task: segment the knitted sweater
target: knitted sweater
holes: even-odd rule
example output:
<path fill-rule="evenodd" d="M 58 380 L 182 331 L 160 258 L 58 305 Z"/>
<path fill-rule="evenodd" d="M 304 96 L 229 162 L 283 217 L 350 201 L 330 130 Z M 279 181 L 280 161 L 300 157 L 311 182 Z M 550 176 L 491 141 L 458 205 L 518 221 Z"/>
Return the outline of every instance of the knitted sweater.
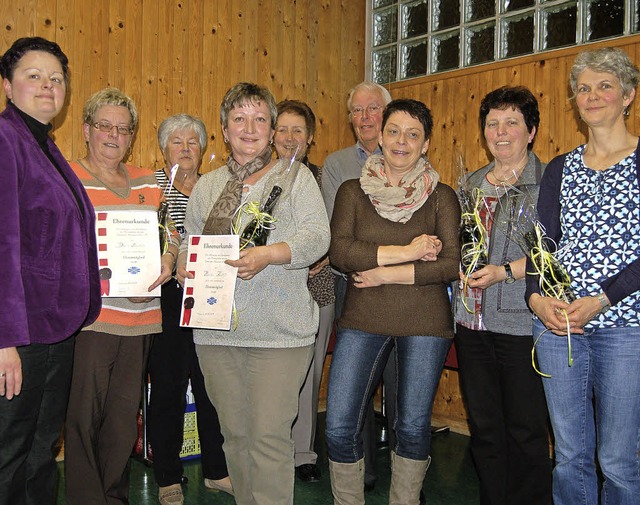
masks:
<path fill-rule="evenodd" d="M 113 210 L 158 210 L 161 194 L 153 172 L 139 167 L 128 165 L 126 167 L 130 184 L 130 193 L 124 198 L 117 196 L 76 161 L 69 163 L 83 184 L 96 211 Z M 162 332 L 162 321 L 159 297 L 145 303 L 134 303 L 125 298 L 106 298 L 102 298 L 102 309 L 96 322 L 84 329 L 122 336 L 138 336 Z"/>
<path fill-rule="evenodd" d="M 272 213 L 277 222 L 270 234 L 268 244 L 286 242 L 291 251 L 291 263 L 283 265 L 269 265 L 250 280 L 236 279 L 235 304 L 239 322 L 235 329 L 223 330 L 194 329 L 194 341 L 200 345 L 217 345 L 266 348 L 287 348 L 307 346 L 313 344 L 318 326 L 319 310 L 307 287 L 308 267 L 326 253 L 329 245 L 329 224 L 319 188 L 310 171 L 298 163 L 298 172 L 291 191 L 284 191 Z M 202 176 L 194 188 L 188 203 L 185 222 L 186 238 L 181 247 L 181 252 L 187 250 L 188 236 L 200 234 L 214 204 L 220 195 L 230 175 L 229 169 L 225 166 Z M 244 201 L 262 200 L 260 196 L 271 191 L 275 167 L 254 185 L 250 187 Z M 250 219 L 243 215 L 241 230 Z"/>
<path fill-rule="evenodd" d="M 424 205 L 404 224 L 387 220 L 378 215 L 368 196 L 361 189 L 359 180 L 350 180 L 343 183 L 338 191 L 331 223 L 332 238 L 329 255 L 336 266 L 345 273 L 368 270 L 377 267 L 377 250 L 380 245 L 408 245 L 412 239 L 421 234 L 437 235 L 444 245 L 435 262 L 414 261 L 415 281 L 413 285 L 390 284 L 367 288 L 356 288 L 350 275 L 342 315 L 338 323 L 339 327 L 355 329 L 371 333 L 393 336 L 431 335 L 451 338 L 453 334 L 452 316 L 447 288 L 448 284 L 458 278 L 458 265 L 460 258 L 458 231 L 460 216 L 460 208 L 455 192 L 447 185 L 439 183 Z"/>

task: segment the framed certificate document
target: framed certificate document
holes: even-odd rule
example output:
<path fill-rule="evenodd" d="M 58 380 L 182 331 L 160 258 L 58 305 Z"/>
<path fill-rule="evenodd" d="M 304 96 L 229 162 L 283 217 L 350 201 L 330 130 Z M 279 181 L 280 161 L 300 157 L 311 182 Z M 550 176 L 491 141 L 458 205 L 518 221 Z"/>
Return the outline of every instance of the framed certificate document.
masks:
<path fill-rule="evenodd" d="M 185 279 L 183 301 L 180 320 L 180 326 L 212 329 L 229 330 L 231 325 L 233 305 L 237 273 L 237 269 L 224 263 L 228 259 L 234 260 L 239 258 L 239 235 L 193 235 L 189 237 L 187 262 L 186 269 L 195 275 L 194 279 Z"/>
<path fill-rule="evenodd" d="M 149 293 L 148 288 L 160 276 L 161 266 L 160 249 L 157 213 L 152 210 L 112 210 L 108 211 L 96 211 L 96 228 L 102 297 L 158 297 L 162 294 L 160 286 Z"/>

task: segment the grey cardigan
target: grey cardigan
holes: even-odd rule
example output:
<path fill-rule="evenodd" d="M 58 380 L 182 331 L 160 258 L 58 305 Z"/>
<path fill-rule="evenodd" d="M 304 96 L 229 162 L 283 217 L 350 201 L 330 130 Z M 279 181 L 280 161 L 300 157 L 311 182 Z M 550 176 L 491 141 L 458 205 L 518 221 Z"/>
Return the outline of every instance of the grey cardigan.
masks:
<path fill-rule="evenodd" d="M 532 315 L 525 301 L 525 279 L 520 279 L 511 284 L 500 282 L 495 284 L 484 290 L 482 305 L 483 322 L 486 329 L 493 332 L 521 336 L 530 336 L 532 332 Z M 492 227 L 489 242 L 489 264 L 500 265 L 520 259 L 525 254 L 516 241 L 509 238 L 505 235 L 502 227 L 496 224 Z M 515 186 L 521 193 L 530 195 L 533 202 L 537 202 L 541 178 L 546 164 L 542 163 L 534 153 L 530 151 L 528 161 Z M 489 171 L 494 168 L 495 162 L 491 163 L 469 175 L 468 182 L 471 187 L 479 187 Z M 496 209 L 494 223 L 500 222 L 502 212 L 508 208 L 507 195 L 503 195 Z M 455 303 L 459 303 L 458 296 Z"/>

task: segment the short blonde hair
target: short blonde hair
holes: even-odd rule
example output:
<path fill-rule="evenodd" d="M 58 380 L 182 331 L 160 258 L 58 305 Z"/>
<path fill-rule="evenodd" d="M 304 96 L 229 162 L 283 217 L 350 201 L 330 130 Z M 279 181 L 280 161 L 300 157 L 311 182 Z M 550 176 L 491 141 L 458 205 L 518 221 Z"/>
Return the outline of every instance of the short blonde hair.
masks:
<path fill-rule="evenodd" d="M 91 95 L 84 104 L 83 111 L 83 122 L 87 124 L 93 124 L 95 115 L 100 108 L 107 105 L 120 106 L 127 108 L 131 117 L 131 127 L 133 132 L 136 129 L 138 120 L 137 110 L 134 102 L 131 98 L 116 88 L 108 87 Z"/>

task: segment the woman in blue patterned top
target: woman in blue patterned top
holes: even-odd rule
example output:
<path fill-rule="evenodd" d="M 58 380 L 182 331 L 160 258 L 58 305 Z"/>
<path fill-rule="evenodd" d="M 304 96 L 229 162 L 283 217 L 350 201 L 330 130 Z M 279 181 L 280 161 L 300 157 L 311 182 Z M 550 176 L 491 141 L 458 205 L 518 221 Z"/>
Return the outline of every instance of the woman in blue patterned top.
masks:
<path fill-rule="evenodd" d="M 640 366 L 640 196 L 638 154 L 640 150 L 638 138 L 627 130 L 625 119 L 636 93 L 640 72 L 621 49 L 604 48 L 579 53 L 571 70 L 570 82 L 579 114 L 588 127 L 588 142 L 550 162 L 542 179 L 537 210 L 548 235 L 557 245 L 557 256 L 571 278 L 571 289 L 577 299 L 570 304 L 541 294 L 537 277 L 528 275 L 527 299 L 534 314 L 534 339 L 549 329 L 540 339 L 537 348 L 540 370 L 550 376 L 543 379 L 555 440 L 556 464 L 553 475 L 554 505 L 597 504 L 599 494 L 598 466 L 602 473 L 601 503 L 628 505 L 640 503 Z M 572 365 L 568 359 L 567 333 L 570 333 Z"/>

